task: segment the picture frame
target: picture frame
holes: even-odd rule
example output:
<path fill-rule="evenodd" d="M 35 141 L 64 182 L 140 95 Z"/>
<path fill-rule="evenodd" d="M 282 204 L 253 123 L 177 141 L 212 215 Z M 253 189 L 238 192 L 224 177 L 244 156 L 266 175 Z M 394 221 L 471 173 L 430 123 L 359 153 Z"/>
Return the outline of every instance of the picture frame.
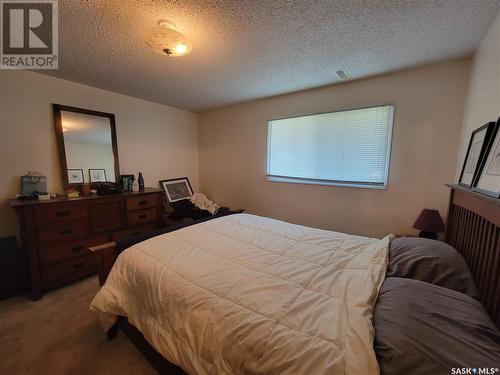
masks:
<path fill-rule="evenodd" d="M 472 190 L 491 197 L 500 198 L 500 129 L 500 116 L 495 125 L 489 142 L 483 158 L 481 161 L 475 181 Z"/>
<path fill-rule="evenodd" d="M 186 176 L 181 178 L 163 180 L 159 181 L 159 182 L 162 187 L 169 202 L 170 203 L 176 202 L 181 200 L 188 199 L 193 195 L 193 191 L 188 178 Z"/>
<path fill-rule="evenodd" d="M 84 182 L 84 174 L 83 169 L 67 169 L 68 181 L 69 184 L 83 184 Z"/>
<path fill-rule="evenodd" d="M 495 127 L 495 122 L 488 122 L 488 123 L 480 127 L 472 132 L 466 154 L 460 176 L 458 184 L 465 187 L 470 188 L 472 187 L 478 175 L 478 170 L 482 160 L 483 159 Z"/>
<path fill-rule="evenodd" d="M 107 182 L 106 171 L 107 170 L 103 169 L 99 168 L 101 169 L 89 169 L 90 182 L 93 183 L 98 183 Z"/>

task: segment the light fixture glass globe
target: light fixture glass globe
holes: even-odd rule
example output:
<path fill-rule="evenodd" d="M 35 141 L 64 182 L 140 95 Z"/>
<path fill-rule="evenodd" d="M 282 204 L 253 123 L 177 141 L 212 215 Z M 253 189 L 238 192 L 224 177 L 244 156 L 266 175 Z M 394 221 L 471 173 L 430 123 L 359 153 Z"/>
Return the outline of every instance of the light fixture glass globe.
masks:
<path fill-rule="evenodd" d="M 178 43 L 175 47 L 175 52 L 180 55 L 185 54 L 187 50 L 187 45 L 182 43 Z"/>
<path fill-rule="evenodd" d="M 149 45 L 157 52 L 163 55 L 174 57 L 184 56 L 190 53 L 192 49 L 192 44 L 190 40 L 182 34 L 178 32 L 173 24 L 167 21 L 159 21 L 158 26 L 147 29 L 144 34 L 144 41 Z"/>

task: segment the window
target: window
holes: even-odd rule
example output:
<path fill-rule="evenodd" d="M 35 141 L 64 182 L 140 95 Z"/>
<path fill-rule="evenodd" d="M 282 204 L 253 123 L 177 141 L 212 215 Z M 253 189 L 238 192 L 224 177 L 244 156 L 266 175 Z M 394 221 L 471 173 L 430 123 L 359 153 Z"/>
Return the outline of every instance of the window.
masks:
<path fill-rule="evenodd" d="M 390 153 L 394 105 L 381 106 L 290 118 L 272 120 L 268 121 L 268 180 L 275 181 L 378 188 L 385 188 L 387 183 Z"/>

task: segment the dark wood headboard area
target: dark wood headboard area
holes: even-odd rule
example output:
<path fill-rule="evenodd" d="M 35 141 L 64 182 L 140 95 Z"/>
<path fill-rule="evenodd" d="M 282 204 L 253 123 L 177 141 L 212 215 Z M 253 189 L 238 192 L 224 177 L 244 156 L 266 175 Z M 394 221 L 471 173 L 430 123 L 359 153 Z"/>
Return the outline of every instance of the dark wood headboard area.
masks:
<path fill-rule="evenodd" d="M 500 328 L 500 200 L 482 195 L 457 185 L 449 185 L 451 192 L 446 231 L 445 241 L 460 252 L 468 264 L 477 286 L 481 301 L 497 326 Z"/>

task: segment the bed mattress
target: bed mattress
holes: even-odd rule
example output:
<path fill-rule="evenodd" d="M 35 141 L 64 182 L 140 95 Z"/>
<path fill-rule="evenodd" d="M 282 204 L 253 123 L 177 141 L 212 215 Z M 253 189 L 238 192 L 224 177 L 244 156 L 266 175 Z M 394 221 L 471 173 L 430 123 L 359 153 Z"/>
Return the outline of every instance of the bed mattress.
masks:
<path fill-rule="evenodd" d="M 315 229 L 248 214 L 238 214 L 212 220 L 158 236 L 132 246 L 119 256 L 104 285 L 92 302 L 91 309 L 99 313 L 105 328 L 110 327 L 117 315 L 127 316 L 130 322 L 141 331 L 148 342 L 168 360 L 193 374 L 378 374 L 378 367 L 373 347 L 374 331 L 371 320 L 376 297 L 383 281 L 387 264 L 389 237 L 380 240 Z"/>

